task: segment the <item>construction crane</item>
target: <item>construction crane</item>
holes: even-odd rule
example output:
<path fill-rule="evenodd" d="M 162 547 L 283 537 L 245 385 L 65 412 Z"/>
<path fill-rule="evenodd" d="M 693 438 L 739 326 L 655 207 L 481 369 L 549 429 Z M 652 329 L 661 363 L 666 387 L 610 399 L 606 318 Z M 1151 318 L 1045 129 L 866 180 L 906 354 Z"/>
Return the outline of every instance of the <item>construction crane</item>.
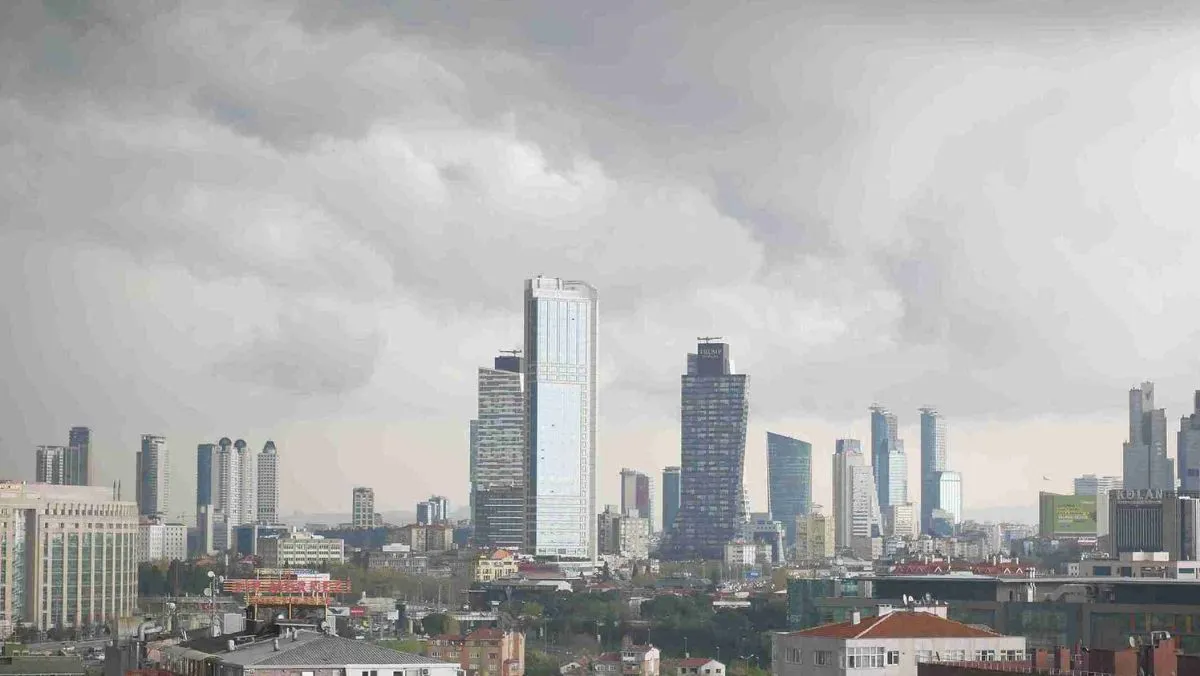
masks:
<path fill-rule="evenodd" d="M 716 341 L 722 340 L 722 337 L 698 337 L 698 341 L 702 343 L 710 343 Z"/>

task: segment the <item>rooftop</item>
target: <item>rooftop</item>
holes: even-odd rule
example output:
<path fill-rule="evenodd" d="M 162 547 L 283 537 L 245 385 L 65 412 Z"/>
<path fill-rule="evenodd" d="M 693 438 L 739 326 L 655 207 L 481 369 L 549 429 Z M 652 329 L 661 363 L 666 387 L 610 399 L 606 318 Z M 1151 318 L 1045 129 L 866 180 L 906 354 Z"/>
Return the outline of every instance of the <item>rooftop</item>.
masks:
<path fill-rule="evenodd" d="M 76 656 L 56 656 L 52 657 L 30 656 L 13 656 L 9 657 L 0 657 L 0 674 L 7 676 L 50 676 L 83 675 L 86 671 L 81 659 Z"/>
<path fill-rule="evenodd" d="M 1002 635 L 992 631 L 940 617 L 931 613 L 917 612 L 893 611 L 884 615 L 864 618 L 859 623 L 847 622 L 825 625 L 790 633 L 791 636 L 805 636 L 841 639 L 883 638 L 978 638 L 997 637 Z"/>
<path fill-rule="evenodd" d="M 231 652 L 224 648 L 214 650 L 211 641 L 191 642 L 186 646 L 178 646 L 183 650 L 196 650 L 218 657 L 225 662 L 250 667 L 264 666 L 317 667 L 362 664 L 375 665 L 446 664 L 442 661 L 415 654 L 400 652 L 369 643 L 311 631 L 300 631 L 294 639 L 284 636 L 278 638 L 279 650 L 275 650 L 275 642 L 268 638 L 251 643 L 239 645 Z"/>
<path fill-rule="evenodd" d="M 677 662 L 676 663 L 678 667 L 689 668 L 694 668 L 703 666 L 715 661 L 714 659 L 699 657 L 697 658 L 686 658 Z"/>

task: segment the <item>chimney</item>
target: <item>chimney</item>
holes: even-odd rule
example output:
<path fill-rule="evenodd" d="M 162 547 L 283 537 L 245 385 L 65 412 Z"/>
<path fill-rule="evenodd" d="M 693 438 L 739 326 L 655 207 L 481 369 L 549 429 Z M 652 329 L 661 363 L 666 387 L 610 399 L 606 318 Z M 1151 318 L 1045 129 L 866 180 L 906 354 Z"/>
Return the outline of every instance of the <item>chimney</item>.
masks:
<path fill-rule="evenodd" d="M 861 623 L 861 612 L 858 610 L 854 610 L 851 615 L 851 622 L 853 625 L 857 625 Z"/>
<path fill-rule="evenodd" d="M 277 638 L 273 639 L 273 651 L 278 652 L 280 648 L 279 644 L 279 640 L 280 639 Z"/>

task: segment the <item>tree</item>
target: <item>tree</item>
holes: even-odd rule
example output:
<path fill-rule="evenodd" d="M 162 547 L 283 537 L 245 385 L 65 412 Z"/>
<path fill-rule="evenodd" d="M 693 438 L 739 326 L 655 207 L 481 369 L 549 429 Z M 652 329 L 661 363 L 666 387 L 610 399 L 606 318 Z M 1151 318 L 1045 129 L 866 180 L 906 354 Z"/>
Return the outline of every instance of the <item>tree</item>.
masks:
<path fill-rule="evenodd" d="M 436 635 L 458 635 L 460 631 L 459 623 L 455 618 L 450 615 L 442 613 L 434 613 L 426 616 L 421 622 L 426 634 L 431 636 Z"/>

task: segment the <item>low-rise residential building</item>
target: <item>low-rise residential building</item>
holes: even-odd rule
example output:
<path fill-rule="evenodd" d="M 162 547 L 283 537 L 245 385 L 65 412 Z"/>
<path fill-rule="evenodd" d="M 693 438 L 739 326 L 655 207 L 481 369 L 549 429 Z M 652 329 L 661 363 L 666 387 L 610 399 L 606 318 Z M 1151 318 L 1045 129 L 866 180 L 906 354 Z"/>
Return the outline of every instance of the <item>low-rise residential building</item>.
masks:
<path fill-rule="evenodd" d="M 675 670 L 675 676 L 724 676 L 726 672 L 726 668 L 724 664 L 716 660 L 702 657 L 690 657 L 679 661 L 676 665 Z"/>
<path fill-rule="evenodd" d="M 424 652 L 426 657 L 457 663 L 470 676 L 520 676 L 524 674 L 525 656 L 525 636 L 522 632 L 510 631 L 494 628 L 477 629 L 465 635 L 441 635 L 432 637 L 425 643 Z"/>
<path fill-rule="evenodd" d="M 500 549 L 488 554 L 482 554 L 471 561 L 469 572 L 471 579 L 476 582 L 488 582 L 498 579 L 516 576 L 519 570 L 518 562 L 515 555 L 509 551 Z"/>
<path fill-rule="evenodd" d="M 641 560 L 649 557 L 651 529 L 650 520 L 639 515 L 637 509 L 629 509 L 623 514 L 614 505 L 610 505 L 598 516 L 597 547 L 599 553 Z"/>
<path fill-rule="evenodd" d="M 303 568 L 345 563 L 344 541 L 337 539 L 329 539 L 302 531 L 287 533 L 260 538 L 257 549 L 265 568 Z"/>
<path fill-rule="evenodd" d="M 428 570 L 428 556 L 413 553 L 410 545 L 397 543 L 383 545 L 379 550 L 367 552 L 367 568 L 373 570 L 390 570 L 415 575 L 425 575 Z"/>
<path fill-rule="evenodd" d="M 927 662 L 1020 662 L 1026 658 L 1026 638 L 1019 636 L 1005 636 L 987 629 L 950 620 L 946 617 L 947 607 L 942 604 L 894 609 L 889 606 L 879 606 L 877 616 L 864 618 L 856 611 L 850 621 L 820 626 L 796 632 L 774 634 L 772 642 L 772 676 L 827 676 L 881 673 L 891 676 L 917 676 L 917 664 Z"/>
<path fill-rule="evenodd" d="M 806 515 L 798 516 L 796 520 L 796 535 L 794 556 L 797 561 L 821 561 L 833 557 L 835 552 L 835 526 L 833 517 L 814 510 Z"/>
<path fill-rule="evenodd" d="M 727 543 L 725 547 L 724 563 L 726 567 L 733 568 L 742 568 L 756 566 L 758 557 L 759 546 L 752 542 L 748 542 L 744 540 L 736 540 Z"/>
<path fill-rule="evenodd" d="M 164 560 L 187 560 L 187 525 L 166 523 L 160 520 L 143 518 L 138 524 L 137 554 L 139 563 Z"/>
<path fill-rule="evenodd" d="M 454 527 L 445 523 L 424 525 L 420 524 L 409 524 L 401 528 L 401 541 L 411 546 L 413 552 L 438 552 L 451 550 L 454 546 Z"/>

